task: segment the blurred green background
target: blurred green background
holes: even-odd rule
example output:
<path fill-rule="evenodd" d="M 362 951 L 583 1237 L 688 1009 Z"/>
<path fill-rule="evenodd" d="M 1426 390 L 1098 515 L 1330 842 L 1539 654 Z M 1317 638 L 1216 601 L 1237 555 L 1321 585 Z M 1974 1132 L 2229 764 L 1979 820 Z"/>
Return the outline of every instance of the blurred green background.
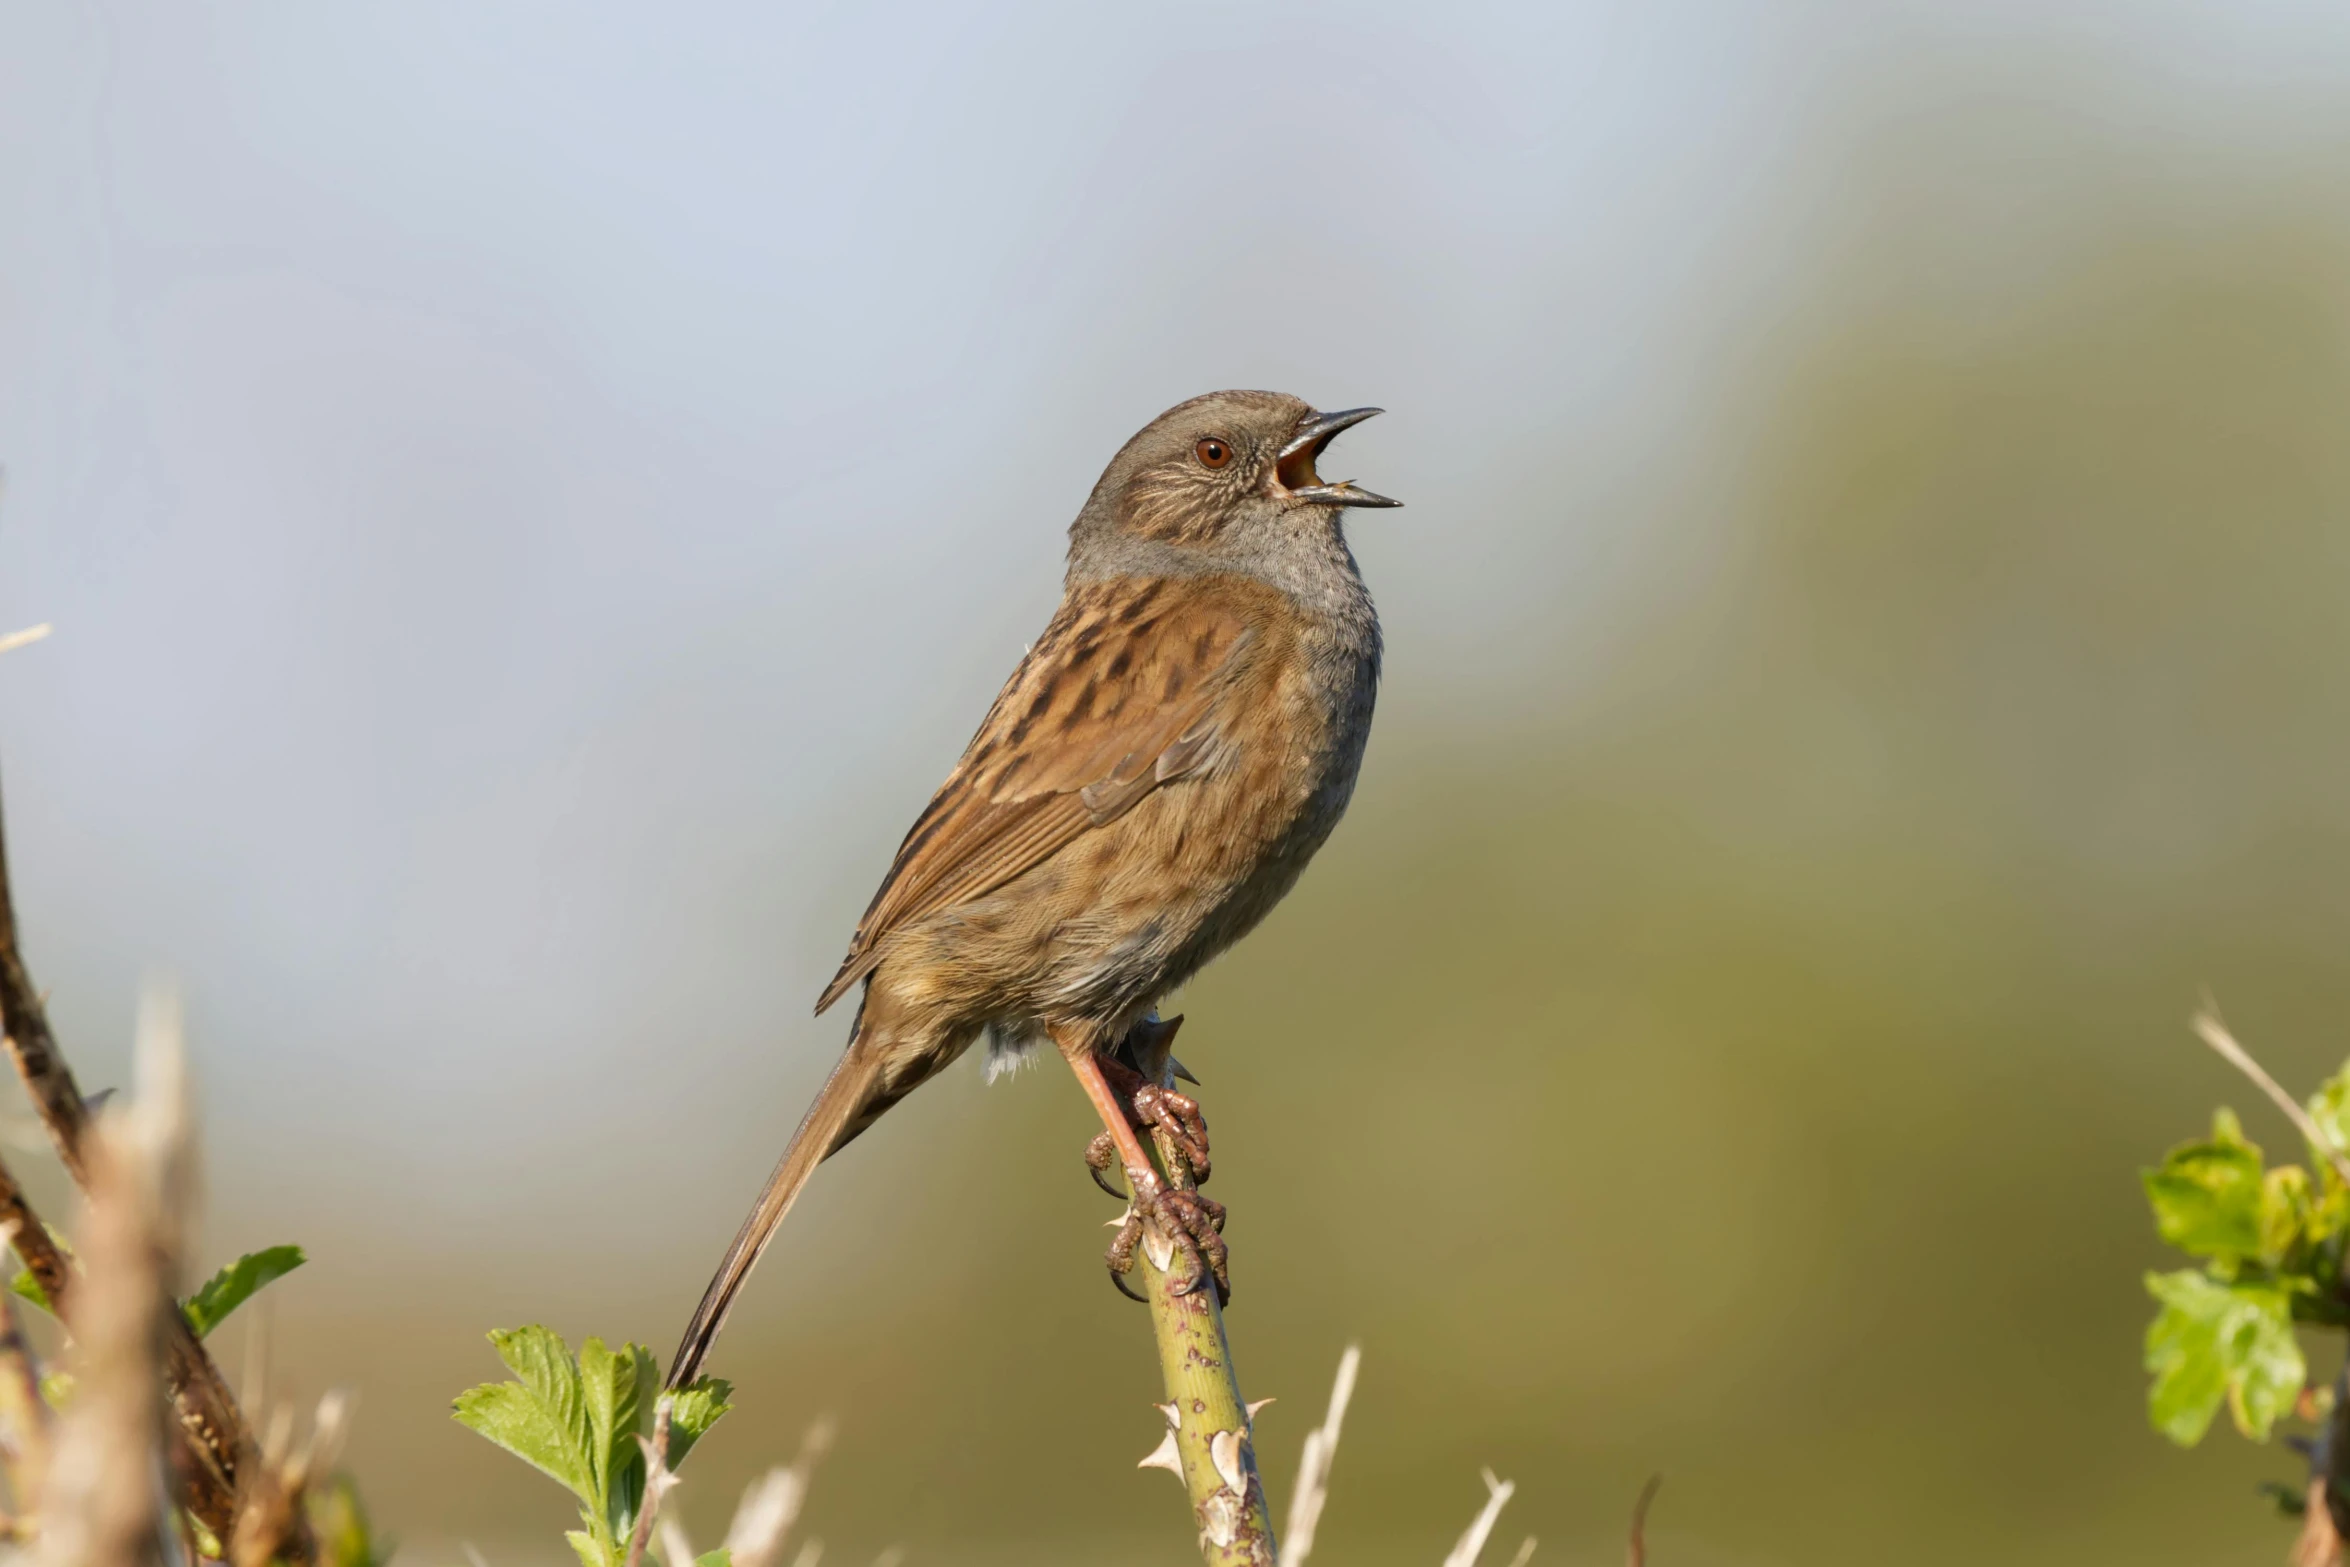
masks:
<path fill-rule="evenodd" d="M 1331 10 L 673 13 L 657 22 L 517 7 L 15 14 L 0 384 L 0 621 L 61 626 L 0 669 L 0 734 L 30 953 L 90 1078 L 118 1074 L 137 973 L 165 965 L 187 986 L 212 1139 L 211 1251 L 298 1238 L 316 1261 L 273 1293 L 273 1365 L 290 1390 L 358 1389 L 357 1472 L 411 1561 L 555 1561 L 562 1497 L 446 1420 L 448 1396 L 497 1370 L 481 1331 L 522 1321 L 668 1344 L 840 1037 L 804 1012 L 897 837 L 1052 601 L 1058 530 L 1115 444 L 1167 401 L 1230 382 L 1395 410 L 1346 440 L 1344 469 L 1410 503 L 1354 529 L 1389 628 L 1390 683 L 1354 814 L 1284 909 L 1177 1002 L 1214 1131 L 1238 1288 L 1229 1323 L 1279 1505 L 1343 1344 L 1366 1351 L 1317 1561 L 1432 1564 L 1481 1500 L 1480 1464 L 1520 1484 L 1497 1538 L 1542 1537 L 1542 1561 L 1613 1561 L 1640 1481 L 1660 1470 L 1653 1562 L 2271 1562 L 2288 1540 L 2252 1487 L 2296 1467 L 2223 1431 L 2184 1455 L 2147 1431 L 2138 1351 L 2153 1244 L 2134 1172 L 2229 1099 L 2274 1150 L 2289 1135 L 2184 1029 L 2205 987 L 2281 1079 L 2304 1089 L 2350 1052 L 2350 442 L 2350 28 L 2321 7 L 2055 6 Z M 743 1406 L 698 1453 L 681 1497 L 699 1536 L 817 1414 L 841 1421 L 808 1517 L 832 1561 L 1179 1563 L 1193 1558 L 1173 1485 L 1131 1466 L 1157 1437 L 1146 1321 L 1103 1283 L 1084 1104 L 1056 1071 L 989 1088 L 959 1068 L 826 1170 L 760 1274 L 717 1356 Z"/>

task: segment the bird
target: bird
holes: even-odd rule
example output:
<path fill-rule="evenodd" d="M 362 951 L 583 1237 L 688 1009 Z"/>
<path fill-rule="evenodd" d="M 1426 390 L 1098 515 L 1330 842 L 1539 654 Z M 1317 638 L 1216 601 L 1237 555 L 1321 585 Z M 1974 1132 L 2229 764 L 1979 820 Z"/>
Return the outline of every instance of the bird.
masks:
<path fill-rule="evenodd" d="M 1205 1178 L 1207 1140 L 1196 1102 L 1133 1066 L 1134 1040 L 1166 1042 L 1157 1003 L 1258 924 L 1289 890 L 1348 808 L 1371 725 L 1383 649 L 1378 616 L 1343 529 L 1346 511 L 1401 503 L 1316 471 L 1333 438 L 1383 410 L 1321 411 L 1287 394 L 1233 389 L 1192 398 L 1155 417 L 1116 452 L 1070 526 L 1063 599 L 900 847 L 815 1010 L 820 1014 L 862 984 L 850 1039 L 728 1249 L 687 1326 L 665 1382 L 674 1389 L 695 1379 L 745 1281 L 815 1168 L 984 1037 L 989 1075 L 1049 1049 L 1068 1062 L 1104 1125 L 1087 1162 L 1123 1162 L 1130 1211 L 1110 1257 L 1113 1279 L 1129 1264 L 1138 1225 L 1152 1219 L 1195 1270 L 1180 1288 L 1228 1287 L 1219 1206 L 1155 1172 L 1138 1131 L 1163 1126 Z"/>

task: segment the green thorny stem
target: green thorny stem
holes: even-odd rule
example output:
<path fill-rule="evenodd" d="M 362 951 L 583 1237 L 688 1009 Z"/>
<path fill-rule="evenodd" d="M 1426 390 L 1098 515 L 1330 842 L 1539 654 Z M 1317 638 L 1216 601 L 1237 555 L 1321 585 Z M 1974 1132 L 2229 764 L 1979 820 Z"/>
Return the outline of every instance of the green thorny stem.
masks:
<path fill-rule="evenodd" d="M 1169 1270 L 1161 1261 L 1181 1269 L 1183 1252 L 1169 1250 L 1164 1237 L 1148 1231 L 1137 1251 L 1169 1401 L 1161 1407 L 1199 1529 L 1199 1543 L 1209 1567 L 1275 1567 L 1276 1553 L 1270 1511 L 1254 1451 L 1251 1412 L 1239 1390 L 1213 1281 L 1187 1294 L 1177 1292 L 1190 1275 Z M 1188 1190 L 1191 1178 L 1163 1132 L 1154 1132 L 1151 1150 L 1162 1180 Z M 1172 1086 L 1172 1076 L 1161 1073 L 1162 1086 Z"/>

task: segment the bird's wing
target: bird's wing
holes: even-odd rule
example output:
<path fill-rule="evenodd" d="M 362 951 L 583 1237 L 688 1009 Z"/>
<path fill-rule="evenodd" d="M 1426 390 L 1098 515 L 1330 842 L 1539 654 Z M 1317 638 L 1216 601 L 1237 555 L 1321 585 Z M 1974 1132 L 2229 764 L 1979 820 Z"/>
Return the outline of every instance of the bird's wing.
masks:
<path fill-rule="evenodd" d="M 909 922 L 986 895 L 1039 864 L 1085 832 L 1116 820 L 1156 787 L 1210 766 L 1224 743 L 1214 706 L 1255 640 L 1248 621 L 1224 596 L 1183 590 L 1199 581 L 1116 579 L 1074 590 L 997 698 L 960 762 L 913 825 L 855 934 L 846 959 L 817 1004 L 819 1014 L 876 966 L 883 937 Z"/>

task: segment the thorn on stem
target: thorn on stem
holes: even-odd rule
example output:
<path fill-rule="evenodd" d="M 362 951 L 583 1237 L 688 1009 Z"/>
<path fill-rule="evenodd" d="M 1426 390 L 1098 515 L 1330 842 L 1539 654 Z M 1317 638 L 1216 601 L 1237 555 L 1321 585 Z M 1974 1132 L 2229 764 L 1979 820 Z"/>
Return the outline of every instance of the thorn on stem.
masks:
<path fill-rule="evenodd" d="M 1235 1495 L 1245 1496 L 1247 1489 L 1247 1477 L 1243 1462 L 1244 1433 L 1238 1430 L 1216 1432 L 1211 1437 L 1209 1446 L 1211 1461 L 1218 1475 Z"/>
<path fill-rule="evenodd" d="M 1158 1446 L 1137 1464 L 1138 1469 L 1156 1468 L 1165 1470 L 1181 1478 L 1182 1470 L 1175 1432 L 1171 1430 L 1164 1434 Z"/>

